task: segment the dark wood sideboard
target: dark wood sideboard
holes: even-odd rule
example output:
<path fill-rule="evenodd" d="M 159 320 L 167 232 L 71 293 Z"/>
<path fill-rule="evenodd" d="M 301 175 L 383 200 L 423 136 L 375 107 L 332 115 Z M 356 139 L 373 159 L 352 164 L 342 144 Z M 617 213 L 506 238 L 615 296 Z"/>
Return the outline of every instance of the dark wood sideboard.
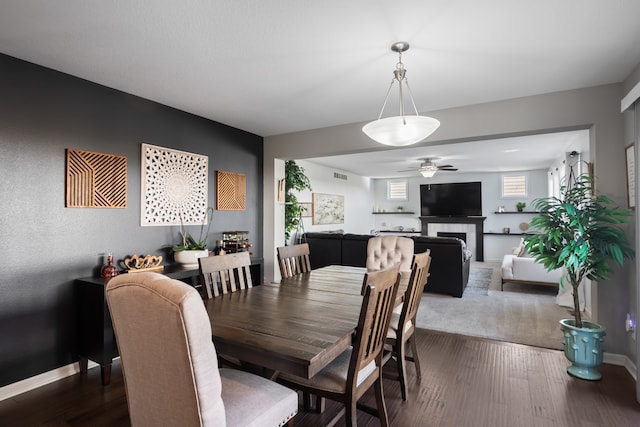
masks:
<path fill-rule="evenodd" d="M 90 360 L 100 365 L 102 384 L 107 386 L 110 382 L 111 367 L 113 359 L 119 355 L 111 321 L 111 317 L 106 303 L 105 290 L 109 278 L 93 277 L 76 279 L 76 287 L 78 318 L 78 354 L 81 373 L 86 373 L 88 368 L 88 361 Z M 195 286 L 200 284 L 199 268 L 185 268 L 177 264 L 166 266 L 161 273 L 169 277 L 180 280 Z M 253 286 L 263 284 L 263 258 L 252 258 L 252 263 L 250 268 Z M 125 274 L 137 274 L 135 273 L 121 273 Z"/>

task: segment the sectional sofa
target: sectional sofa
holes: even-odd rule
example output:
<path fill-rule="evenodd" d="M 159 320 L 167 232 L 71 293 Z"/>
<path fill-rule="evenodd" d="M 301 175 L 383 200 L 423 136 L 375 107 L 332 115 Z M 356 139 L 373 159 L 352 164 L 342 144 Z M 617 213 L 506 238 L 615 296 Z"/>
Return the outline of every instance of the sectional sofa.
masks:
<path fill-rule="evenodd" d="M 420 253 L 430 249 L 432 260 L 425 292 L 431 292 L 448 294 L 461 298 L 468 281 L 471 255 L 463 240 L 451 237 L 435 237 L 419 235 L 410 237 L 414 242 L 414 253 Z M 329 265 L 343 265 L 361 267 L 366 267 L 367 249 L 368 240 L 374 235 L 335 232 L 307 232 L 302 238 L 303 242 L 308 243 L 310 248 L 310 262 L 313 269 Z"/>

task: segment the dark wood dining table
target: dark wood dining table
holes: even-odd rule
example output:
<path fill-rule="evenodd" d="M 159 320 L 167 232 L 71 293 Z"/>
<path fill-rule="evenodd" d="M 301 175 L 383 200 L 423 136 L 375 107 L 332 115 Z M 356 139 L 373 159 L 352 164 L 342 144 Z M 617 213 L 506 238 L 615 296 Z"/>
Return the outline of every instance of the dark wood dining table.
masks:
<path fill-rule="evenodd" d="M 219 353 L 278 372 L 285 372 L 303 377 L 310 378 L 327 365 L 350 346 L 357 322 L 362 300 L 361 291 L 366 270 L 363 268 L 333 265 L 318 269 L 273 283 L 265 284 L 204 301 L 211 323 L 214 344 Z"/>

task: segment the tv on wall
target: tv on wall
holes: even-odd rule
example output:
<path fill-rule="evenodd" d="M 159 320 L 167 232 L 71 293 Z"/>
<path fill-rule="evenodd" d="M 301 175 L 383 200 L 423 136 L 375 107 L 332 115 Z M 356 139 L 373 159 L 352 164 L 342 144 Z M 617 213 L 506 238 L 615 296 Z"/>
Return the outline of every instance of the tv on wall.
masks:
<path fill-rule="evenodd" d="M 424 184 L 420 185 L 421 216 L 463 217 L 466 216 L 482 216 L 482 208 L 481 182 L 464 182 L 460 183 L 452 183 Z"/>

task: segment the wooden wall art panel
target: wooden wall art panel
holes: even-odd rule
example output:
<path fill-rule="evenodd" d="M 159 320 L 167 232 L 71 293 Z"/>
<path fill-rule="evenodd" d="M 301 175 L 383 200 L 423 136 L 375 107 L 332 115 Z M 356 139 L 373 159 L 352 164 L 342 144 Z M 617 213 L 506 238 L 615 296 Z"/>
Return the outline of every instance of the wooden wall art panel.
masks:
<path fill-rule="evenodd" d="M 80 150 L 66 149 L 66 207 L 73 208 L 127 208 L 127 157 Z"/>
<path fill-rule="evenodd" d="M 221 171 L 217 171 L 217 210 L 246 210 L 246 176 L 243 174 Z"/>
<path fill-rule="evenodd" d="M 156 146 L 148 144 L 142 144 L 141 163 L 141 226 L 187 225 L 199 225 L 207 222 L 208 192 L 208 156 L 200 155 Z"/>

